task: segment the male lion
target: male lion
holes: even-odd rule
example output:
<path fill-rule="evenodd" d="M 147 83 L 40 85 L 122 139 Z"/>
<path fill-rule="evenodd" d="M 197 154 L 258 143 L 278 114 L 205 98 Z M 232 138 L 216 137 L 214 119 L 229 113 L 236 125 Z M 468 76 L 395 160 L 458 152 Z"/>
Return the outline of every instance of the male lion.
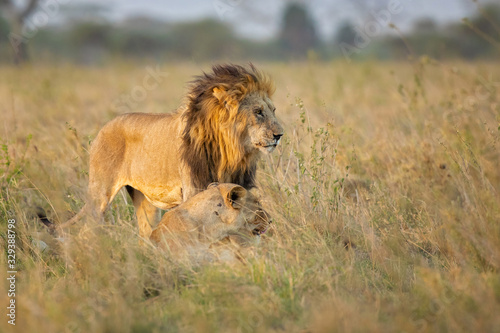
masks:
<path fill-rule="evenodd" d="M 212 68 L 213 72 L 199 76 L 192 81 L 185 105 L 173 114 L 150 114 L 134 113 L 118 116 L 103 127 L 92 144 L 90 151 L 88 195 L 90 200 L 86 205 L 102 215 L 119 190 L 125 185 L 133 200 L 141 236 L 148 237 L 152 231 L 150 223 L 154 225 L 157 208 L 171 209 L 206 188 L 211 182 L 234 183 L 248 190 L 255 186 L 256 167 L 260 152 L 273 152 L 283 134 L 283 129 L 275 116 L 275 108 L 270 98 L 275 90 L 272 81 L 250 64 L 249 68 L 237 65 L 217 65 Z M 62 226 L 71 224 L 82 216 L 83 210 Z"/>
<path fill-rule="evenodd" d="M 165 214 L 157 227 L 151 233 L 150 240 L 162 247 L 167 247 L 173 251 L 200 246 L 208 247 L 230 237 L 241 237 L 259 235 L 265 231 L 270 223 L 268 214 L 261 208 L 260 203 L 251 192 L 236 184 L 221 184 L 213 183 L 205 190 L 197 194 Z"/>

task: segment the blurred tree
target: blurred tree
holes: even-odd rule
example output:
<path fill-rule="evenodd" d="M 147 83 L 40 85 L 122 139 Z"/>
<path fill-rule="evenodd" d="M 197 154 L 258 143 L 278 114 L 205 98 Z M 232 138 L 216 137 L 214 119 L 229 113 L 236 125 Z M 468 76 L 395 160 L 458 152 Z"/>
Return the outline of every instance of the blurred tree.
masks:
<path fill-rule="evenodd" d="M 500 5 L 492 3 L 485 6 L 484 8 L 482 7 L 479 8 L 480 14 L 473 18 L 472 22 L 473 26 L 479 30 L 484 34 L 489 36 L 498 42 L 500 42 Z"/>
<path fill-rule="evenodd" d="M 73 42 L 77 45 L 85 46 L 90 45 L 102 47 L 106 45 L 108 41 L 111 28 L 108 24 L 105 24 L 88 22 L 86 23 L 82 23 L 73 27 L 73 28 L 70 32 L 70 37 Z"/>
<path fill-rule="evenodd" d="M 414 52 L 418 55 L 422 55 L 424 54 L 439 59 L 456 52 L 454 43 L 441 32 L 436 22 L 430 18 L 423 18 L 416 21 L 413 25 L 413 30 L 411 35 L 407 39 L 410 43 Z M 397 52 L 399 55 L 404 54 L 409 55 L 405 49 L 407 48 L 404 43 L 392 42 L 391 45 L 393 50 L 399 49 Z"/>
<path fill-rule="evenodd" d="M 166 50 L 173 46 L 169 34 L 171 30 L 171 25 L 161 20 L 142 15 L 138 15 L 127 18 L 114 26 L 113 32 L 110 37 L 114 53 L 121 55 L 129 55 L 135 57 L 160 57 L 166 53 Z"/>
<path fill-rule="evenodd" d="M 9 27 L 8 23 L 4 18 L 2 14 L 1 7 L 0 10 L 0 43 L 2 43 L 8 41 L 8 35 L 10 30 Z"/>
<path fill-rule="evenodd" d="M 75 25 L 92 22 L 93 23 L 106 23 L 110 15 L 112 15 L 112 5 L 104 3 L 92 3 L 76 2 L 65 6 L 61 6 L 60 10 L 63 17 L 66 25 Z"/>
<path fill-rule="evenodd" d="M 9 27 L 8 23 L 3 17 L 1 10 L 0 11 L 0 61 L 8 61 L 6 60 L 11 58 L 8 52 L 8 45 L 9 41 L 8 37 L 9 31 Z"/>
<path fill-rule="evenodd" d="M 186 57 L 197 59 L 220 59 L 236 53 L 240 41 L 235 37 L 233 31 L 228 25 L 212 19 L 207 19 L 202 21 L 196 22 L 182 23 L 175 26 L 169 35 L 172 40 L 172 52 L 178 56 L 185 58 Z"/>
<path fill-rule="evenodd" d="M 100 63 L 109 56 L 128 57 L 152 57 L 160 59 L 230 60 L 276 60 L 305 58 L 312 48 L 321 55 L 325 50 L 325 58 L 343 56 L 339 46 L 343 43 L 356 46 L 359 30 L 346 20 L 334 35 L 328 49 L 323 49 L 316 32 L 313 19 L 306 10 L 306 6 L 293 2 L 298 0 L 285 0 L 292 2 L 284 8 L 282 25 L 278 35 L 268 40 L 247 40 L 238 36 L 230 25 L 211 19 L 193 22 L 170 23 L 144 16 L 136 16 L 117 22 L 109 21 L 112 7 L 100 5 L 89 5 L 80 1 L 74 5 L 60 7 L 60 16 L 49 25 L 38 27 L 36 38 L 30 41 L 30 48 L 36 55 L 50 60 L 68 58 L 87 63 Z M 462 57 L 467 59 L 481 57 L 498 57 L 500 50 L 500 5 L 479 6 L 479 12 L 463 24 L 438 25 L 430 19 L 422 19 L 414 24 L 413 29 L 402 36 L 386 35 L 373 38 L 369 44 L 353 54 L 355 59 L 406 59 L 409 53 L 408 44 L 416 55 L 425 54 L 438 59 Z M 40 11 L 34 15 L 29 13 L 37 10 L 35 0 L 0 0 L 0 12 L 7 20 L 0 19 L 0 58 L 10 58 L 12 40 L 8 40 L 9 32 L 17 31 L 22 41 L 30 37 L 22 38 L 22 27 L 14 22 L 24 22 L 28 31 L 46 4 L 40 0 Z M 23 42 L 21 51 L 16 54 L 16 63 L 25 60 L 28 56 Z M 356 0 L 360 8 L 371 8 L 366 0 Z M 257 11 L 255 15 L 265 19 L 267 12 L 259 16 Z M 25 10 L 21 11 L 20 4 L 26 4 Z"/>
<path fill-rule="evenodd" d="M 423 18 L 418 20 L 414 23 L 413 28 L 414 33 L 421 34 L 429 34 L 436 33 L 438 29 L 437 23 L 431 18 Z"/>
<path fill-rule="evenodd" d="M 337 44 L 343 43 L 354 44 L 354 40 L 356 36 L 356 32 L 355 31 L 352 23 L 348 21 L 344 21 L 340 26 L 339 30 L 338 31 L 334 36 L 334 41 L 333 39 L 334 44 L 339 45 Z"/>
<path fill-rule="evenodd" d="M 79 62 L 87 64 L 92 64 L 98 62 L 103 58 L 105 54 L 109 53 L 111 47 L 110 38 L 111 32 L 112 30 L 110 25 L 106 23 L 85 22 L 74 26 L 69 33 L 69 39 L 72 46 L 73 44 L 73 50 L 77 52 L 76 57 Z"/>
<path fill-rule="evenodd" d="M 454 58 L 474 59 L 479 58 L 494 58 L 499 56 L 500 52 L 500 6 L 491 3 L 483 8 L 479 6 L 479 12 L 470 19 L 463 19 L 464 24 L 454 23 L 450 24 L 444 27 L 440 27 L 436 22 L 429 18 L 424 18 L 417 21 L 413 26 L 412 31 L 405 36 L 406 43 L 399 37 L 391 37 L 387 36 L 379 40 L 375 41 L 373 46 L 377 48 L 376 53 L 377 58 L 389 57 L 390 58 L 406 58 L 408 55 L 407 44 L 411 46 L 416 55 L 421 55 L 425 54 L 437 59 Z"/>
<path fill-rule="evenodd" d="M 146 57 L 163 53 L 169 48 L 173 46 L 169 39 L 165 33 L 161 34 L 148 31 L 140 31 L 129 31 L 125 33 L 121 32 L 116 32 L 117 38 L 119 42 L 117 46 L 117 50 L 120 54 L 124 54 L 136 57 Z"/>
<path fill-rule="evenodd" d="M 29 58 L 27 47 L 23 33 L 28 17 L 34 12 L 37 7 L 39 0 L 28 0 L 23 8 L 19 8 L 13 0 L 0 0 L 0 7 L 2 7 L 10 28 L 9 37 L 10 43 L 13 49 L 14 61 L 17 64 L 27 61 Z"/>
<path fill-rule="evenodd" d="M 484 7 L 479 7 L 479 13 L 471 19 L 463 19 L 463 24 L 451 24 L 446 28 L 445 33 L 456 46 L 458 54 L 463 57 L 469 59 L 480 57 L 497 57 L 500 53 L 500 6 L 492 3 Z"/>
<path fill-rule="evenodd" d="M 79 63 L 88 64 L 95 64 L 103 61 L 106 56 L 109 56 L 114 49 L 116 44 L 113 36 L 117 30 L 109 21 L 109 17 L 112 12 L 111 7 L 107 4 L 87 3 L 81 2 L 62 7 L 61 11 L 65 20 L 63 26 L 67 38 L 63 38 L 65 45 L 60 45 L 58 52 L 66 49 L 69 45 L 69 52 Z"/>
<path fill-rule="evenodd" d="M 470 20 L 464 19 L 463 21 L 469 30 L 465 35 L 470 38 L 470 49 L 468 49 L 468 54 L 472 48 L 479 48 L 483 51 L 482 53 L 491 55 L 495 53 L 500 53 L 500 6 L 492 3 L 484 7 L 479 7 L 479 15 L 478 15 Z"/>
<path fill-rule="evenodd" d="M 308 51 L 315 48 L 319 45 L 319 42 L 313 20 L 310 16 L 305 6 L 295 3 L 291 3 L 285 8 L 279 40 L 283 50 L 292 56 L 302 58 L 306 56 Z"/>

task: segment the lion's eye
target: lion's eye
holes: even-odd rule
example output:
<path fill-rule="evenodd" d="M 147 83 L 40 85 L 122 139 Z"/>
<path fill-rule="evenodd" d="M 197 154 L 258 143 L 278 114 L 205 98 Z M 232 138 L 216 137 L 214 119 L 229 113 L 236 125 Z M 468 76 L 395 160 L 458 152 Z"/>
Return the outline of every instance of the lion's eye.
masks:
<path fill-rule="evenodd" d="M 257 108 L 254 110 L 255 114 L 256 114 L 260 116 L 264 115 L 263 114 L 263 109 L 261 108 Z"/>

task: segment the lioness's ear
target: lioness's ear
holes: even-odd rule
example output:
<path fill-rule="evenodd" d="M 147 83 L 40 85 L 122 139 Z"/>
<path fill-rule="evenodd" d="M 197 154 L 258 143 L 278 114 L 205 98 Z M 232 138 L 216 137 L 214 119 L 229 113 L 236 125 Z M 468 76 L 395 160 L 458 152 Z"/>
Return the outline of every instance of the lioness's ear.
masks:
<path fill-rule="evenodd" d="M 213 187 L 216 187 L 220 184 L 217 182 L 214 182 L 210 183 L 207 187 L 207 189 L 209 189 Z"/>
<path fill-rule="evenodd" d="M 236 209 L 241 209 L 243 205 L 245 198 L 247 194 L 247 190 L 241 186 L 233 184 L 226 184 L 220 186 L 220 190 L 225 202 L 227 206 Z"/>
<path fill-rule="evenodd" d="M 225 88 L 223 87 L 217 87 L 213 88 L 213 95 L 218 99 L 220 103 L 224 103 L 227 97 L 227 92 Z"/>

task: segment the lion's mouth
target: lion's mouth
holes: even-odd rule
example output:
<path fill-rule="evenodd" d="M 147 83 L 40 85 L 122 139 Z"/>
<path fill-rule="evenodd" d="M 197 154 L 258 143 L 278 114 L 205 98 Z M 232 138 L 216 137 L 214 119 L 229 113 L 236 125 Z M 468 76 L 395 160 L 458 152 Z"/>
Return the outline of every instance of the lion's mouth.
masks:
<path fill-rule="evenodd" d="M 256 213 L 257 217 L 255 225 L 255 227 L 252 231 L 252 234 L 257 236 L 260 235 L 264 234 L 268 229 L 269 228 L 272 221 L 268 213 L 263 210 L 258 210 Z"/>
<path fill-rule="evenodd" d="M 264 227 L 266 228 L 257 228 L 252 231 L 252 234 L 256 236 L 259 236 L 265 233 L 268 229 L 268 227 Z"/>
<path fill-rule="evenodd" d="M 277 143 L 272 143 L 274 144 L 263 145 L 265 144 L 260 144 L 256 145 L 259 149 L 265 152 L 271 152 L 277 147 Z"/>

